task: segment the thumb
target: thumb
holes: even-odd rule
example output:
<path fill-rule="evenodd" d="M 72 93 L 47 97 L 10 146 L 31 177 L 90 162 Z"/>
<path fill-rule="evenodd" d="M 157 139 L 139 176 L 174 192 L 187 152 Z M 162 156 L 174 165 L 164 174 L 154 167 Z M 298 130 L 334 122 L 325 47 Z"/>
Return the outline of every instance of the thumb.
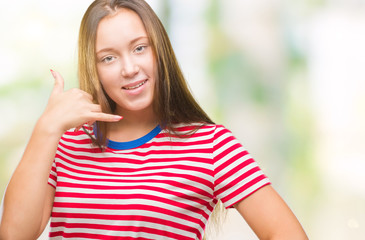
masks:
<path fill-rule="evenodd" d="M 62 77 L 58 72 L 51 70 L 50 70 L 55 80 L 54 87 L 52 93 L 53 94 L 62 93 L 64 89 L 64 81 Z"/>

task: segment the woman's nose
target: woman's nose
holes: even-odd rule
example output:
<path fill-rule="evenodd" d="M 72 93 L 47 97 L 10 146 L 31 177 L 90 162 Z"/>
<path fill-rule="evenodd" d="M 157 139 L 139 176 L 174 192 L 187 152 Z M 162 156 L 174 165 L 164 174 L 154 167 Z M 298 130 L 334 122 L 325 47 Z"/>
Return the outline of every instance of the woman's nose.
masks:
<path fill-rule="evenodd" d="M 122 76 L 128 78 L 132 77 L 138 73 L 139 69 L 139 68 L 138 64 L 135 63 L 131 57 L 128 57 L 124 59 L 122 69 Z"/>

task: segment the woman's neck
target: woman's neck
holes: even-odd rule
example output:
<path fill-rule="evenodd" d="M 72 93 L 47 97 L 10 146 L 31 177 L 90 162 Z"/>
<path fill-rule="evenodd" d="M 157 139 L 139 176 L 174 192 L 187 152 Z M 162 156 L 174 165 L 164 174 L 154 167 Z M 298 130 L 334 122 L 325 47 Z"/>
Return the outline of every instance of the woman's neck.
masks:
<path fill-rule="evenodd" d="M 121 121 L 114 123 L 109 123 L 109 129 L 107 135 L 108 139 L 119 142 L 123 142 L 135 140 L 146 135 L 151 131 L 158 125 L 158 121 L 156 116 L 153 110 L 147 110 L 145 111 L 137 111 L 139 112 L 131 111 L 116 111 L 116 114 L 123 116 L 123 118 Z"/>

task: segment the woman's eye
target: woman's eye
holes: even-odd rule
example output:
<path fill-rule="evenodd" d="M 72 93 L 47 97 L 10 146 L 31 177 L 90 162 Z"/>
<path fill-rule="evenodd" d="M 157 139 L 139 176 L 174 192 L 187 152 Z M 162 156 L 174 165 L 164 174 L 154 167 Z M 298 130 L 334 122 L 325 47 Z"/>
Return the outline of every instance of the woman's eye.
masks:
<path fill-rule="evenodd" d="M 139 53 L 140 53 L 147 47 L 145 45 L 141 45 L 141 46 L 136 47 L 134 51 L 134 52 Z"/>
<path fill-rule="evenodd" d="M 102 62 L 107 63 L 111 62 L 114 58 L 115 57 L 109 56 L 108 56 L 104 58 L 103 57 Z"/>

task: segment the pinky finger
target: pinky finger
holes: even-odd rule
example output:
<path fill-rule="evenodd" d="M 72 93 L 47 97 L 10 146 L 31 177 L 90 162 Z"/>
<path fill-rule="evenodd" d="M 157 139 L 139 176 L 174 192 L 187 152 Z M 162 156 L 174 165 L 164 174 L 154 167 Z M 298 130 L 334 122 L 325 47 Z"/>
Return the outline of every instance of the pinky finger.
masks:
<path fill-rule="evenodd" d="M 93 122 L 97 121 L 110 122 L 116 122 L 120 121 L 123 117 L 122 116 L 109 114 L 103 113 L 95 113 L 95 117 Z"/>

